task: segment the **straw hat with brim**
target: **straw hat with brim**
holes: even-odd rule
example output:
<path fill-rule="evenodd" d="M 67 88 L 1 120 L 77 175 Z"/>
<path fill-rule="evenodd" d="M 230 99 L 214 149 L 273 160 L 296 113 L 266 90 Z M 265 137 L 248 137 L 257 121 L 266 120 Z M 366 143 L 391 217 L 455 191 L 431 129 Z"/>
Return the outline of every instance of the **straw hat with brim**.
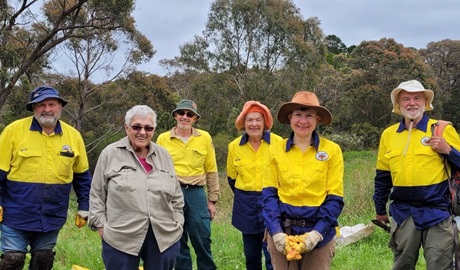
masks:
<path fill-rule="evenodd" d="M 29 99 L 29 101 L 26 105 L 26 109 L 29 111 L 33 111 L 33 104 L 40 102 L 46 99 L 54 98 L 59 100 L 63 107 L 68 103 L 67 101 L 61 98 L 59 92 L 55 89 L 51 87 L 47 86 L 40 86 L 31 91 Z"/>
<path fill-rule="evenodd" d="M 179 110 L 189 110 L 196 114 L 198 120 L 201 116 L 197 113 L 197 104 L 194 102 L 190 100 L 184 99 L 185 100 L 180 100 L 177 104 L 175 109 L 171 112 L 171 114 L 174 118 L 174 113 Z"/>
<path fill-rule="evenodd" d="M 292 98 L 291 102 L 283 103 L 278 112 L 277 119 L 282 123 L 286 124 L 290 124 L 290 121 L 287 115 L 291 114 L 294 109 L 305 108 L 309 108 L 315 110 L 321 118 L 318 124 L 323 125 L 329 125 L 332 120 L 332 115 L 330 111 L 326 108 L 320 105 L 317 97 L 314 93 L 307 91 L 299 91 Z"/>
<path fill-rule="evenodd" d="M 402 115 L 402 114 L 399 107 L 398 100 L 398 96 L 400 92 L 404 90 L 405 91 L 413 93 L 416 92 L 424 92 L 426 96 L 425 111 L 429 111 L 434 109 L 432 108 L 434 108 L 432 104 L 434 97 L 434 93 L 432 90 L 426 89 L 423 86 L 419 81 L 415 80 L 411 80 L 402 83 L 396 88 L 392 90 L 391 95 L 391 101 L 393 106 L 393 110 L 392 112 Z"/>

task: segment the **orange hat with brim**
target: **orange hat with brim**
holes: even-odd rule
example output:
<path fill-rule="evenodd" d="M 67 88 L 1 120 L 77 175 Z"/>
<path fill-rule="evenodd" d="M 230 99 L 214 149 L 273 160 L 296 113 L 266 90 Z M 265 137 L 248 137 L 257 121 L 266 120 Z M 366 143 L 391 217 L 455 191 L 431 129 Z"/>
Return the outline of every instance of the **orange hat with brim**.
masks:
<path fill-rule="evenodd" d="M 264 119 L 264 128 L 267 130 L 271 129 L 273 125 L 273 118 L 270 111 L 267 106 L 264 105 L 258 101 L 247 101 L 244 105 L 242 110 L 241 112 L 235 121 L 235 125 L 238 130 L 243 130 L 244 128 L 244 117 L 248 114 L 253 112 L 257 112 L 261 113 Z"/>

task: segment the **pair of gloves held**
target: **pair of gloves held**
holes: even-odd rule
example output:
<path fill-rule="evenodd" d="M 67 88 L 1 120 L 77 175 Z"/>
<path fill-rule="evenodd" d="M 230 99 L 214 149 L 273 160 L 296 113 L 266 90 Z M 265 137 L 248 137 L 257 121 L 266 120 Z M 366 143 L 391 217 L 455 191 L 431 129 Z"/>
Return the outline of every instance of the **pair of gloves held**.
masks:
<path fill-rule="evenodd" d="M 323 238 L 321 234 L 315 230 L 305 233 L 301 235 L 294 236 L 283 233 L 277 233 L 273 235 L 273 239 L 275 247 L 278 251 L 284 255 L 286 255 L 288 260 L 297 260 L 301 258 L 300 254 L 312 251 L 316 246 Z"/>
<path fill-rule="evenodd" d="M 88 219 L 89 213 L 89 211 L 79 210 L 78 209 L 75 221 L 75 225 L 79 228 L 80 228 L 86 225 Z"/>
<path fill-rule="evenodd" d="M 75 223 L 75 225 L 79 228 L 83 227 L 86 223 L 88 218 L 89 213 L 88 211 L 78 210 L 77 213 Z M 3 208 L 4 207 L 0 206 L 0 222 L 4 221 L 3 220 Z"/>

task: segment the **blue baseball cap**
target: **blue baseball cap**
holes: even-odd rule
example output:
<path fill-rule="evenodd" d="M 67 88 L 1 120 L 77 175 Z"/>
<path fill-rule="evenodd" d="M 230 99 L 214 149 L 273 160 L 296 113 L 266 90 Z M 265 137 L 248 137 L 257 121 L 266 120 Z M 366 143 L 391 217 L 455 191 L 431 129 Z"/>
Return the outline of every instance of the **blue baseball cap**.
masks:
<path fill-rule="evenodd" d="M 29 111 L 33 111 L 33 104 L 40 102 L 46 99 L 53 98 L 58 99 L 62 105 L 64 107 L 68 102 L 65 100 L 61 98 L 59 93 L 56 89 L 49 86 L 40 86 L 31 91 L 29 99 L 29 101 L 26 105 L 26 109 Z"/>

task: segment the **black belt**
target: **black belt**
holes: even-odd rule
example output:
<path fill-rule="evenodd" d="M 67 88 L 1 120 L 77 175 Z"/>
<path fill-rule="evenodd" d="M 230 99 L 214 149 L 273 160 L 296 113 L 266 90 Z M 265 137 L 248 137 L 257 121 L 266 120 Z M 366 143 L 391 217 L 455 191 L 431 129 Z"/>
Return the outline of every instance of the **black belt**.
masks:
<path fill-rule="evenodd" d="M 195 185 L 183 184 L 181 183 L 180 185 L 182 189 L 188 189 L 199 188 L 204 187 L 199 185 Z"/>
<path fill-rule="evenodd" d="M 282 224 L 284 228 L 287 228 L 293 226 L 304 227 L 313 225 L 313 223 L 309 222 L 308 222 L 304 219 L 287 219 L 287 218 L 283 220 Z"/>

